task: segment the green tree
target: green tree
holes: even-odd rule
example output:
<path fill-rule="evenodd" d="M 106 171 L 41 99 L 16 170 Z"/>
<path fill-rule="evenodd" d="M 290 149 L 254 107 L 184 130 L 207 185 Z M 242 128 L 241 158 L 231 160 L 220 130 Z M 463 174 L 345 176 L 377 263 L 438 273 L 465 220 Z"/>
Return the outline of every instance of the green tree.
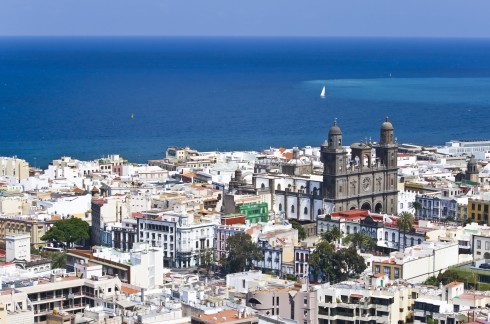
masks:
<path fill-rule="evenodd" d="M 335 249 L 334 245 L 326 240 L 322 239 L 316 246 L 315 250 L 310 254 L 309 260 L 309 264 L 312 270 L 315 277 L 316 278 L 323 276 L 323 281 L 336 282 L 338 273 L 334 270 L 335 266 L 333 263 L 335 253 Z M 329 232 L 325 232 L 324 234 Z"/>
<path fill-rule="evenodd" d="M 439 285 L 439 281 L 436 276 L 432 276 L 428 278 L 427 278 L 424 283 L 424 284 L 434 286 L 438 287 L 437 286 Z"/>
<path fill-rule="evenodd" d="M 349 278 L 356 277 L 364 271 L 367 267 L 365 261 L 363 257 L 357 253 L 357 250 L 353 247 L 348 247 L 350 248 L 345 248 L 338 251 L 337 252 L 343 265 L 343 276 L 342 280 L 345 280 Z"/>
<path fill-rule="evenodd" d="M 212 269 L 214 263 L 213 250 L 211 249 L 208 249 L 201 251 L 199 258 L 200 258 L 200 263 L 202 267 L 206 270 L 206 276 L 209 277 L 211 269 Z"/>
<path fill-rule="evenodd" d="M 223 270 L 227 273 L 234 273 L 249 270 L 253 265 L 253 261 L 260 261 L 263 257 L 263 253 L 262 248 L 252 241 L 251 236 L 245 233 L 239 233 L 228 237 L 226 249 L 227 255 L 226 257 L 221 259 L 222 261 Z"/>
<path fill-rule="evenodd" d="M 338 227 L 333 227 L 333 228 L 329 230 L 322 233 L 321 236 L 321 240 L 331 243 L 338 241 L 342 237 L 342 233 Z"/>
<path fill-rule="evenodd" d="M 333 243 L 322 240 L 316 246 L 316 248 L 310 256 L 309 263 L 315 277 L 317 278 L 321 277 L 322 281 L 327 281 L 333 283 L 335 283 L 346 280 L 349 278 L 357 276 L 366 269 L 366 265 L 364 259 L 359 255 L 354 247 L 347 248 L 336 251 Z"/>
<path fill-rule="evenodd" d="M 293 228 L 298 230 L 298 239 L 300 242 L 306 239 L 306 232 L 304 228 L 301 223 L 296 220 L 292 219 L 290 222 Z"/>
<path fill-rule="evenodd" d="M 455 221 L 455 217 L 453 216 L 449 216 L 445 218 L 445 222 L 453 222 Z"/>
<path fill-rule="evenodd" d="M 376 241 L 371 237 L 367 234 L 363 232 L 357 232 L 355 233 L 349 234 L 343 239 L 343 243 L 347 245 L 353 246 L 355 249 L 359 249 L 362 251 L 373 251 L 376 247 Z"/>
<path fill-rule="evenodd" d="M 59 243 L 63 243 L 66 247 L 72 247 L 73 243 L 90 239 L 89 231 L 89 227 L 88 223 L 76 217 L 72 217 L 67 219 L 61 220 L 55 223 L 52 228 L 41 237 L 41 240 L 46 241 Z"/>
<path fill-rule="evenodd" d="M 460 282 L 464 282 L 467 289 L 478 289 L 478 284 L 477 277 L 473 271 L 469 270 L 463 270 L 460 268 L 451 268 L 440 274 L 436 277 L 443 286 L 455 281 Z"/>
<path fill-rule="evenodd" d="M 66 253 L 62 252 L 55 252 L 57 253 L 53 253 L 50 255 L 51 261 L 51 268 L 53 269 L 62 268 L 60 269 L 65 269 L 66 267 Z"/>
<path fill-rule="evenodd" d="M 414 221 L 414 217 L 412 213 L 408 212 L 405 211 L 400 214 L 397 223 L 398 229 L 403 232 L 403 248 L 405 248 L 406 232 L 411 230 L 413 227 Z M 402 242 L 399 238 L 400 245 L 400 249 L 398 250 L 402 250 Z"/>

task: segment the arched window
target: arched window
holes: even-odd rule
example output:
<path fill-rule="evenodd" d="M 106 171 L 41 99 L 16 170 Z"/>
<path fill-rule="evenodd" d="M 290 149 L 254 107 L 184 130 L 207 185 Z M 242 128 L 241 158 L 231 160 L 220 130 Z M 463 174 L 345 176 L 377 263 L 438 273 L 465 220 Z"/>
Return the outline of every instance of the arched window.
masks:
<path fill-rule="evenodd" d="M 294 213 L 295 211 L 295 207 L 293 204 L 291 207 L 291 213 Z"/>
<path fill-rule="evenodd" d="M 395 233 L 392 233 L 392 242 L 396 242 L 395 241 L 396 236 Z"/>
<path fill-rule="evenodd" d="M 350 226 L 347 226 L 347 234 L 350 234 Z"/>
<path fill-rule="evenodd" d="M 357 227 L 354 227 L 354 233 L 357 233 L 357 229 L 358 231 Z"/>
<path fill-rule="evenodd" d="M 422 242 L 420 238 L 417 240 L 418 244 L 422 244 L 420 243 Z"/>
<path fill-rule="evenodd" d="M 304 207 L 304 215 L 308 215 L 308 208 L 306 207 Z"/>
<path fill-rule="evenodd" d="M 280 203 L 279 206 L 279 211 L 282 211 L 282 203 Z"/>
<path fill-rule="evenodd" d="M 322 210 L 320 208 L 319 210 L 318 208 L 317 215 L 321 215 L 322 214 Z"/>
<path fill-rule="evenodd" d="M 388 241 L 388 232 L 385 232 L 384 238 L 385 236 L 385 241 Z"/>
<path fill-rule="evenodd" d="M 277 190 L 281 191 L 279 190 L 281 190 L 281 186 L 279 183 L 277 186 Z"/>
<path fill-rule="evenodd" d="M 261 185 L 261 189 L 265 189 L 265 185 L 263 182 Z"/>

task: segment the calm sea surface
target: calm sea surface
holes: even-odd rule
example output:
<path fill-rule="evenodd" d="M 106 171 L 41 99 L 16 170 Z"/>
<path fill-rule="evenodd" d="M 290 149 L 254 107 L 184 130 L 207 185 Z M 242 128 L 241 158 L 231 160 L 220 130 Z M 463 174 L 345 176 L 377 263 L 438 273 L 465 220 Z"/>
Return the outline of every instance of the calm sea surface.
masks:
<path fill-rule="evenodd" d="M 52 159 L 67 155 L 80 159 L 92 159 L 117 152 L 132 161 L 141 162 L 162 157 L 168 145 L 187 145 L 200 150 L 257 150 L 271 146 L 320 145 L 326 137 L 333 118 L 337 118 L 347 143 L 370 138 L 378 141 L 380 125 L 386 115 L 390 116 L 399 142 L 441 144 L 451 139 L 490 138 L 490 40 L 425 39 L 248 38 L 0 38 L 0 155 L 21 157 L 38 166 L 45 166 Z M 326 99 L 319 96 L 323 85 L 327 93 Z"/>

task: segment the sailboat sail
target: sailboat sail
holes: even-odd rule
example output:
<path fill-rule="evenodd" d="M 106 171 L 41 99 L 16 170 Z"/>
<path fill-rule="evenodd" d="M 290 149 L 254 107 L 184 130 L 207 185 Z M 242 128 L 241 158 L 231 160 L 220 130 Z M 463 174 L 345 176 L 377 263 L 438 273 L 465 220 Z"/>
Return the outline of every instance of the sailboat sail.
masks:
<path fill-rule="evenodd" d="M 325 97 L 326 89 L 325 91 L 325 86 L 323 86 L 323 88 L 321 92 L 321 97 Z"/>

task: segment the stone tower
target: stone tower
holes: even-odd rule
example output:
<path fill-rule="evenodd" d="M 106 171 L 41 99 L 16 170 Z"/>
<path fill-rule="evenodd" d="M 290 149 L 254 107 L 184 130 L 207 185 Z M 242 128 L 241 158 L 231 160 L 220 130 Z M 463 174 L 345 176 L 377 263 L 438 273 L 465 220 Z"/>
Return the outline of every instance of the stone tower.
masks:
<path fill-rule="evenodd" d="M 346 182 L 347 177 L 346 173 L 347 169 L 346 151 L 342 145 L 342 134 L 341 129 L 338 127 L 336 119 L 333 124 L 328 133 L 328 138 L 321 147 L 321 160 L 324 164 L 323 179 L 323 197 L 329 199 L 338 199 L 344 196 L 342 193 L 342 183 Z"/>
<path fill-rule="evenodd" d="M 477 162 L 474 156 L 472 155 L 468 163 L 467 164 L 467 168 L 465 176 L 465 179 L 474 182 L 478 182 L 478 174 L 479 176 L 478 166 Z"/>
<path fill-rule="evenodd" d="M 329 131 L 328 138 L 321 147 L 321 159 L 324 164 L 323 179 L 323 196 L 324 202 L 330 204 L 335 211 L 343 211 L 353 209 L 366 209 L 376 212 L 397 213 L 397 145 L 394 138 L 394 128 L 387 117 L 380 130 L 380 142 L 376 145 L 367 142 L 363 143 L 352 143 L 351 148 L 351 156 L 348 156 L 347 152 L 342 145 L 342 133 L 335 120 Z M 377 157 L 373 161 L 373 152 Z"/>

